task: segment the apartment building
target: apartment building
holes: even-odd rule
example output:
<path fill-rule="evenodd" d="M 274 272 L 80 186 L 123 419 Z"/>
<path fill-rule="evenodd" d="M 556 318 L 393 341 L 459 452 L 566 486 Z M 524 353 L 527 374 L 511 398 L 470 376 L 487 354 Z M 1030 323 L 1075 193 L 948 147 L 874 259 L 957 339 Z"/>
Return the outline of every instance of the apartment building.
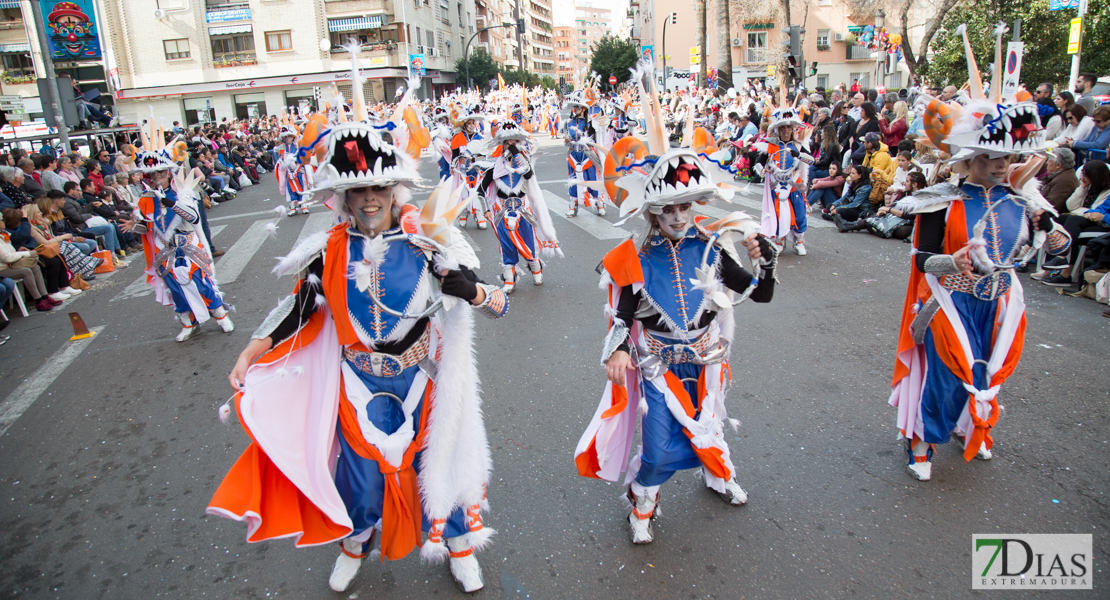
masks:
<path fill-rule="evenodd" d="M 480 49 L 488 53 L 496 64 L 502 68 L 509 68 L 509 63 L 514 69 L 518 65 L 515 53 L 515 27 L 498 27 L 478 34 L 471 46 L 471 52 Z M 513 15 L 514 4 L 505 0 L 475 0 L 476 26 L 479 30 L 504 24 L 511 24 L 515 22 Z"/>
<path fill-rule="evenodd" d="M 853 34 L 876 22 L 876 13 L 853 13 L 853 6 L 844 0 L 808 0 L 802 5 L 792 5 L 793 15 L 807 14 L 803 46 L 806 63 L 818 62 L 817 74 L 806 78 L 806 87 L 831 87 L 857 79 L 867 88 L 882 83 L 889 88 L 908 86 L 909 72 L 903 61 L 896 64 L 886 55 L 874 55 L 863 46 L 848 42 Z M 695 46 L 694 15 L 688 0 L 632 0 L 628 13 L 633 20 L 632 37 L 638 39 L 641 46 L 652 46 L 658 74 L 662 74 L 664 50 L 670 56 L 666 66 L 681 75 L 690 72 L 690 48 Z M 733 63 L 733 80 L 767 78 L 769 65 L 776 65 L 781 61 L 783 30 L 788 24 L 774 17 L 774 4 L 768 3 L 745 15 L 738 23 L 736 19 L 727 35 Z M 718 32 L 715 26 L 716 0 L 708 0 L 707 13 L 708 47 L 702 49 L 701 56 L 711 67 L 717 64 Z M 924 23 L 933 17 L 932 7 L 915 4 L 910 13 L 911 41 L 916 48 L 924 31 Z M 677 23 L 666 27 L 666 48 L 663 48 L 663 25 L 672 13 L 677 13 Z"/>
<path fill-rule="evenodd" d="M 612 31 L 613 22 L 611 10 L 604 8 L 597 8 L 585 3 L 585 5 L 576 5 L 574 11 L 574 24 L 577 37 L 577 44 L 576 48 L 578 55 L 579 66 L 586 66 L 590 63 L 592 52 L 592 46 L 608 33 Z"/>
<path fill-rule="evenodd" d="M 156 116 L 189 124 L 230 118 L 279 113 L 284 108 L 315 104 L 314 90 L 336 84 L 349 98 L 351 87 L 349 41 L 357 43 L 365 97 L 370 101 L 392 100 L 398 88 L 404 85 L 410 61 L 421 62 L 427 71 L 418 94 L 422 97 L 436 96 L 454 89 L 457 78 L 455 67 L 471 34 L 477 30 L 475 0 L 152 0 L 102 3 L 103 43 L 114 51 L 118 105 L 125 122 L 147 118 L 152 105 Z"/>
<path fill-rule="evenodd" d="M 567 26 L 555 26 L 556 78 L 564 79 L 568 83 L 572 83 L 574 74 L 579 69 L 579 63 L 577 53 L 578 40 L 577 29 Z"/>
<path fill-rule="evenodd" d="M 528 52 L 526 64 L 528 69 L 537 74 L 543 76 L 555 77 L 556 71 L 555 65 L 554 32 L 551 0 L 520 0 L 521 4 L 526 6 L 525 17 L 526 24 L 525 47 Z"/>

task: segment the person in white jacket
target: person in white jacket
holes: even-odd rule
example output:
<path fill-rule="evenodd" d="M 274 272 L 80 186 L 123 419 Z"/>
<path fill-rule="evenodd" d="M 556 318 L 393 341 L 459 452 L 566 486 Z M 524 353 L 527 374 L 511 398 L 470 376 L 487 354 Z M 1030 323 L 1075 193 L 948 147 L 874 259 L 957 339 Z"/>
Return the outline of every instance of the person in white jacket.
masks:
<path fill-rule="evenodd" d="M 1087 114 L 1086 109 L 1079 105 L 1072 105 L 1064 114 L 1066 124 L 1057 136 L 1052 140 L 1058 144 L 1062 144 L 1067 140 L 1085 140 L 1094 126 L 1094 122 Z"/>

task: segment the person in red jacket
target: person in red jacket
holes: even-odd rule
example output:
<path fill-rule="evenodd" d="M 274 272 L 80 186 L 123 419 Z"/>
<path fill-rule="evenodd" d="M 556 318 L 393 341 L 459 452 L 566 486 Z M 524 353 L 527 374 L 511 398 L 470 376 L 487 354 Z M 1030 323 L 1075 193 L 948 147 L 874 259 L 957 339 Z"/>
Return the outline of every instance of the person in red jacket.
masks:
<path fill-rule="evenodd" d="M 907 118 L 908 112 L 907 106 L 904 101 L 900 101 L 894 104 L 895 117 L 892 122 L 888 123 L 886 119 L 880 119 L 879 125 L 886 144 L 890 149 L 895 149 L 904 138 L 908 129 L 908 122 Z"/>

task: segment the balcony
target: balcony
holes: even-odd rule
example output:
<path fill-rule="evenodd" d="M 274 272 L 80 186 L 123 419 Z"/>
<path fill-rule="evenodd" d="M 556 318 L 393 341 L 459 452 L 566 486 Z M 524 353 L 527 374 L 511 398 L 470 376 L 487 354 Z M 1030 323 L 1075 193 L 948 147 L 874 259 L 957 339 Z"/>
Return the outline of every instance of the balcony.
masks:
<path fill-rule="evenodd" d="M 391 53 L 396 50 L 397 44 L 390 40 L 382 42 L 366 43 L 360 45 L 360 52 L 384 52 Z M 329 53 L 333 54 L 346 53 L 347 49 L 343 46 L 333 45 Z"/>
<path fill-rule="evenodd" d="M 253 52 L 249 53 L 239 53 L 213 54 L 213 68 L 227 68 L 241 66 L 248 66 L 258 64 L 256 55 Z"/>
<path fill-rule="evenodd" d="M 22 19 L 13 19 L 15 20 L 0 21 L 0 30 L 16 29 L 23 30 L 24 28 L 24 23 Z"/>
<path fill-rule="evenodd" d="M 856 44 L 846 44 L 846 60 L 874 60 L 871 52 L 867 47 Z"/>

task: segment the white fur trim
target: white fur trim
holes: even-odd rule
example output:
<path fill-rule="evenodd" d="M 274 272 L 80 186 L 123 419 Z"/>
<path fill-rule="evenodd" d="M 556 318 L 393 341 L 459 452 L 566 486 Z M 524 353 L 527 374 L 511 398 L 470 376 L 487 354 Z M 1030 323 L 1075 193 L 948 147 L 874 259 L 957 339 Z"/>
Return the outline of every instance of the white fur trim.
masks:
<path fill-rule="evenodd" d="M 476 551 L 483 551 L 491 545 L 493 536 L 497 533 L 493 528 L 484 527 L 466 534 L 466 542 Z"/>
<path fill-rule="evenodd" d="M 420 550 L 420 557 L 422 562 L 433 564 L 441 564 L 445 562 L 449 556 L 449 552 L 446 544 L 442 541 L 435 543 L 425 541 Z"/>
<path fill-rule="evenodd" d="M 288 274 L 295 274 L 306 268 L 326 247 L 330 236 L 328 231 L 323 231 L 312 235 L 299 244 L 287 255 L 278 259 L 278 264 L 271 270 L 279 277 Z"/>

